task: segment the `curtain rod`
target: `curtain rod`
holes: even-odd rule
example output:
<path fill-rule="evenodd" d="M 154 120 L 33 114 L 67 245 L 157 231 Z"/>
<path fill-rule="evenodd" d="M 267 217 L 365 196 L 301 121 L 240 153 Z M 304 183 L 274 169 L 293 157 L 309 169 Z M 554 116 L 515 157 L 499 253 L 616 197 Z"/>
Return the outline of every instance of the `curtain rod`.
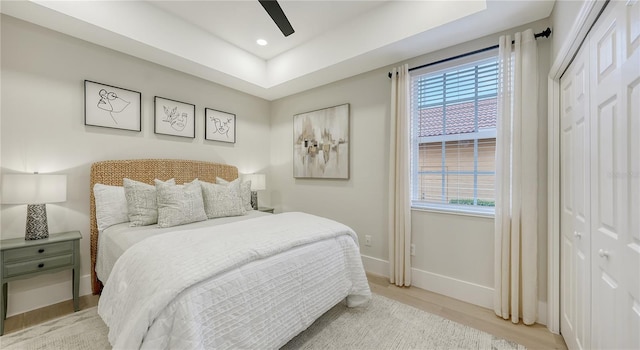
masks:
<path fill-rule="evenodd" d="M 457 59 L 491 50 L 499 48 L 499 45 L 492 46 L 476 50 L 458 55 L 433 62 L 415 67 L 408 69 L 411 71 L 423 68 L 442 63 Z M 552 30 L 548 27 L 543 31 L 539 33 L 534 34 L 535 39 L 542 37 L 548 38 L 551 34 Z M 393 73 L 389 72 L 387 77 L 391 78 Z M 512 44 L 516 43 L 512 40 Z"/>

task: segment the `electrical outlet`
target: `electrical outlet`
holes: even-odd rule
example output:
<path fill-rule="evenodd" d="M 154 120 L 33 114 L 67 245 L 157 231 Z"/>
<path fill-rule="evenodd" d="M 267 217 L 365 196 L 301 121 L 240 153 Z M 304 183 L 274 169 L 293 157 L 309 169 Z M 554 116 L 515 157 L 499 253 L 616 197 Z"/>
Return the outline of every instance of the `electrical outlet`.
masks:
<path fill-rule="evenodd" d="M 365 246 L 371 246 L 372 244 L 372 239 L 371 235 L 365 235 Z"/>
<path fill-rule="evenodd" d="M 410 254 L 411 256 L 415 256 L 415 248 L 416 250 L 415 244 L 412 243 L 410 246 Z"/>

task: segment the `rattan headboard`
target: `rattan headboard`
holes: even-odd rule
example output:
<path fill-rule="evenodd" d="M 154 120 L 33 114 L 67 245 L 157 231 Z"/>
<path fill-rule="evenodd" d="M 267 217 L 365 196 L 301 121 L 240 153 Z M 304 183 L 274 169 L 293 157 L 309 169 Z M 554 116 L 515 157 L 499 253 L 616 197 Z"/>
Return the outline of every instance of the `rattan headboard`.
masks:
<path fill-rule="evenodd" d="M 99 294 L 102 289 L 102 283 L 98 280 L 95 272 L 98 238 L 98 234 L 95 209 L 95 200 L 92 187 L 97 183 L 115 186 L 122 186 L 122 180 L 126 178 L 152 184 L 154 179 L 167 180 L 173 177 L 178 184 L 192 181 L 196 178 L 209 182 L 215 182 L 217 176 L 229 181 L 238 178 L 238 171 L 235 166 L 201 161 L 162 159 L 139 159 L 135 160 L 112 160 L 93 163 L 91 167 L 90 184 L 90 201 L 91 273 L 93 294 Z"/>

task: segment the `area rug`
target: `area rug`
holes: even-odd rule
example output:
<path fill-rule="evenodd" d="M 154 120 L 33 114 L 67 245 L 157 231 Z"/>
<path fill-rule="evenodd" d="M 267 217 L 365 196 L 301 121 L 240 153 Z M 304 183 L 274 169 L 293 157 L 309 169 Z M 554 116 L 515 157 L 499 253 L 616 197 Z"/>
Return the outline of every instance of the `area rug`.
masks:
<path fill-rule="evenodd" d="M 366 308 L 348 308 L 342 303 L 328 311 L 305 331 L 291 340 L 283 349 L 466 349 L 524 350 L 524 346 L 518 344 L 420 310 L 393 300 L 374 294 L 372 302 Z M 73 350 L 96 349 L 111 349 L 107 337 L 107 328 L 98 315 L 94 307 L 20 331 L 0 337 L 0 349 L 60 349 Z"/>

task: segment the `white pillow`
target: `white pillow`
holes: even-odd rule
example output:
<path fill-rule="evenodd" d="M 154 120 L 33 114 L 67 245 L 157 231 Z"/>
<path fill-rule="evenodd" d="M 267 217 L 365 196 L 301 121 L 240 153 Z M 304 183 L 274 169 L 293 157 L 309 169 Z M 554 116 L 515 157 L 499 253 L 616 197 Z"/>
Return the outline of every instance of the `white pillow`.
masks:
<path fill-rule="evenodd" d="M 251 203 L 251 180 L 245 181 L 240 184 L 240 193 L 245 211 L 249 211 L 253 210 Z M 226 185 L 230 183 L 227 180 L 217 177 L 216 178 L 216 184 Z M 240 181 L 237 179 L 233 181 Z"/>
<path fill-rule="evenodd" d="M 204 202 L 204 206 L 207 217 L 210 219 L 221 217 L 245 215 L 246 212 L 239 189 L 240 187 L 240 182 L 236 180 L 226 185 L 214 184 L 202 181 L 200 181 Z"/>
<path fill-rule="evenodd" d="M 201 221 L 207 220 L 207 216 L 205 212 L 201 187 L 200 182 L 196 179 L 190 183 L 186 183 L 181 186 L 158 180 L 154 180 L 157 193 L 158 215 L 158 227 L 169 227 Z"/>
<path fill-rule="evenodd" d="M 125 195 L 124 187 L 118 186 L 112 186 L 101 184 L 95 184 L 93 188 L 95 204 L 97 227 L 100 232 L 113 225 L 129 221 L 128 214 L 127 203 Z"/>
<path fill-rule="evenodd" d="M 156 187 L 145 183 L 125 178 L 123 182 L 128 211 L 128 217 L 130 222 L 130 226 L 144 226 L 158 223 L 157 222 L 158 217 L 156 191 Z M 175 179 L 171 179 L 166 182 L 168 183 L 175 184 Z"/>

